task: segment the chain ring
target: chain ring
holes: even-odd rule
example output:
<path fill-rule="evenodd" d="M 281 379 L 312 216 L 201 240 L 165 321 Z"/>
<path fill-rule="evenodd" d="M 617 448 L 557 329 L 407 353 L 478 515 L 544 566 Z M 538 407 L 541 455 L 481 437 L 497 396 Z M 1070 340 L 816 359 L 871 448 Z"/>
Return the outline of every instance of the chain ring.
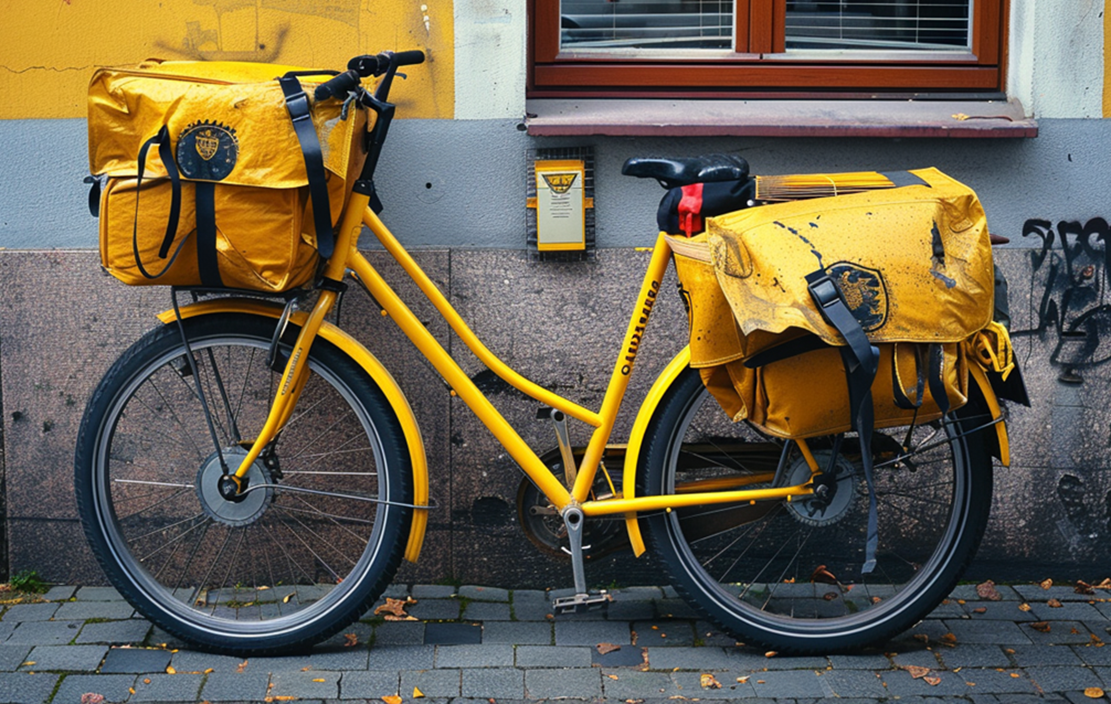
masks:
<path fill-rule="evenodd" d="M 810 496 L 794 500 L 786 504 L 788 511 L 792 517 L 803 524 L 818 527 L 830 526 L 842 520 L 854 504 L 857 496 L 857 474 L 855 465 L 839 453 L 833 465 L 833 481 L 825 480 L 820 476 L 815 479 L 815 489 L 824 485 L 829 493 L 826 497 Z M 803 484 L 809 481 L 812 473 L 810 467 L 804 458 L 800 456 L 792 464 L 787 472 L 786 486 L 793 486 Z M 818 450 L 813 453 L 819 467 L 825 472 L 830 465 L 831 450 Z"/>

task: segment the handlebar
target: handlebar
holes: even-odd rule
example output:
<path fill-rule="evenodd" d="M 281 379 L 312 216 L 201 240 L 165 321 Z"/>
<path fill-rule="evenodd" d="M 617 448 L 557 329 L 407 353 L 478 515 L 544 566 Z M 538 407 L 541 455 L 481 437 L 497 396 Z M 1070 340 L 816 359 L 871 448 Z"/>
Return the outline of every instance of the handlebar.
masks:
<path fill-rule="evenodd" d="M 358 87 L 363 77 L 374 76 L 395 72 L 399 66 L 422 64 L 426 58 L 422 50 L 410 50 L 395 53 L 387 51 L 376 55 L 366 55 L 355 57 L 348 62 L 348 70 L 330 79 L 316 88 L 314 92 L 314 98 L 319 101 L 334 97 L 341 97 Z"/>

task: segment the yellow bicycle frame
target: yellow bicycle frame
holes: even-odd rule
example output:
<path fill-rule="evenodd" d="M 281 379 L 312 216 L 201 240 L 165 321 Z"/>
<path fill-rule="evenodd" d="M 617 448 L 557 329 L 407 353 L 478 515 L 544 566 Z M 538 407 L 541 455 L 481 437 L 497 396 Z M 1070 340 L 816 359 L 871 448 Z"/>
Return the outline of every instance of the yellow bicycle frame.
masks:
<path fill-rule="evenodd" d="M 559 511 L 575 505 L 587 516 L 623 514 L 635 554 L 640 555 L 645 549 L 636 518 L 639 512 L 665 510 L 698 505 L 792 499 L 812 494 L 811 482 L 785 487 L 757 489 L 699 486 L 691 489 L 724 489 L 719 491 L 691 490 L 669 495 L 635 496 L 635 479 L 644 433 L 667 389 L 689 363 L 688 348 L 675 357 L 656 381 L 638 411 L 624 460 L 623 496 L 601 500 L 590 500 L 591 491 L 627 387 L 642 337 L 658 295 L 660 284 L 671 258 L 671 250 L 662 234 L 657 240 L 600 408 L 595 413 L 530 381 L 509 367 L 482 343 L 434 283 L 368 206 L 368 196 L 353 192 L 339 228 L 335 254 L 325 267 L 324 278 L 339 282 L 349 269 L 456 393 L 496 437 L 522 469 Z M 358 250 L 358 238 L 364 223 L 412 279 L 469 349 L 494 373 L 521 392 L 594 428 L 571 487 L 565 486 L 526 443 Z M 235 474 L 241 478 L 289 418 L 308 374 L 306 361 L 313 341 L 320 334 L 354 356 L 385 391 L 406 432 L 406 440 L 413 459 L 415 506 L 428 506 L 428 479 L 423 447 L 413 414 L 393 379 L 371 354 L 324 320 L 338 297 L 335 290 L 323 289 L 311 313 L 296 315 L 299 330 L 267 421 Z M 221 300 L 182 308 L 183 317 L 219 310 L 235 309 L 275 316 L 276 307 Z M 414 561 L 419 553 L 428 510 L 416 510 L 405 557 Z M 798 443 L 814 475 L 821 471 L 803 442 Z M 174 321 L 173 311 L 161 314 L 164 322 Z M 995 400 L 989 386 L 984 393 Z M 993 415 L 1000 413 L 989 401 Z"/>

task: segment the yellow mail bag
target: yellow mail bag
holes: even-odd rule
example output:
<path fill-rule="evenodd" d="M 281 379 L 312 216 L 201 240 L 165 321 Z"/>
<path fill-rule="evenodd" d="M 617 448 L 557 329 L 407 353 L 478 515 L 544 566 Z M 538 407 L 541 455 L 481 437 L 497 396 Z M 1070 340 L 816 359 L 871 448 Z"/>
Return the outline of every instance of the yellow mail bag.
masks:
<path fill-rule="evenodd" d="M 369 120 L 367 109 L 337 101 L 313 102 L 312 90 L 331 75 L 287 66 L 231 62 L 147 62 L 135 67 L 99 69 L 89 84 L 89 162 L 96 184 L 89 203 L 100 216 L 100 253 L 104 268 L 125 283 L 238 288 L 270 292 L 284 291 L 312 281 L 320 256 L 330 256 L 335 226 L 365 159 L 365 137 Z M 294 124 L 294 112 L 303 116 L 303 127 Z"/>

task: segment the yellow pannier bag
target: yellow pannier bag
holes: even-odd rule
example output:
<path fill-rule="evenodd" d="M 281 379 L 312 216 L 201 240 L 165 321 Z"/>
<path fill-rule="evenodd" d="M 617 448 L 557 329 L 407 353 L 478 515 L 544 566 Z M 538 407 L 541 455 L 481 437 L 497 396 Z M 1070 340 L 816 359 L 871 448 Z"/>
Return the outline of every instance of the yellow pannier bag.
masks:
<path fill-rule="evenodd" d="M 89 84 L 89 167 L 101 189 L 89 199 L 99 212 L 101 261 L 106 270 L 126 284 L 227 287 L 279 293 L 312 281 L 321 255 L 331 256 L 334 228 L 365 159 L 365 137 L 370 121 L 367 109 L 337 101 L 313 102 L 311 91 L 331 74 L 286 66 L 232 62 L 145 62 L 136 67 L 99 69 Z"/>
<path fill-rule="evenodd" d="M 707 234 L 690 239 L 669 237 L 690 321 L 691 367 L 698 368 L 706 387 L 733 420 L 746 420 L 778 438 L 803 438 L 844 432 L 853 428 L 843 354 L 844 338 L 824 317 L 809 290 L 807 279 L 819 271 L 835 283 L 854 319 L 880 354 L 871 390 L 875 429 L 933 420 L 966 403 L 968 396 L 968 344 L 991 323 L 993 307 L 993 271 L 989 240 L 982 208 L 972 191 L 933 169 L 910 172 L 913 185 L 841 196 L 754 207 L 710 220 Z"/>

